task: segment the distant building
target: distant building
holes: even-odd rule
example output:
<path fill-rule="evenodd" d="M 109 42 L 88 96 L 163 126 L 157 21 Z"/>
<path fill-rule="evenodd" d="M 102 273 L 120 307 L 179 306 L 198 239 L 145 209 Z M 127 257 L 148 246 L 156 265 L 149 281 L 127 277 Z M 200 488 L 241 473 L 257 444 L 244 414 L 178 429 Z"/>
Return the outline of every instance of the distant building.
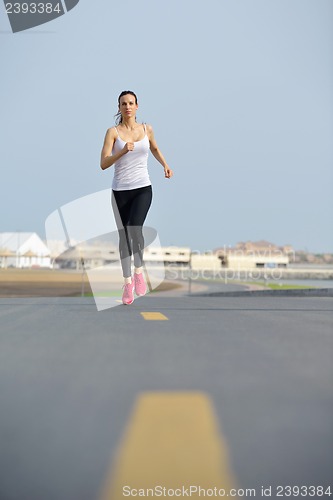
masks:
<path fill-rule="evenodd" d="M 214 251 L 221 261 L 223 267 L 232 268 L 249 268 L 272 267 L 287 267 L 290 254 L 294 253 L 293 249 L 289 244 L 281 247 L 266 241 L 262 240 L 255 242 L 240 242 L 235 245 L 235 247 L 225 247 L 217 249 Z"/>
<path fill-rule="evenodd" d="M 2 232 L 0 235 L 0 267 L 16 267 L 20 268 L 35 267 L 51 267 L 50 251 L 40 237 L 34 232 Z"/>
<path fill-rule="evenodd" d="M 102 237 L 87 242 L 73 243 L 69 249 L 64 242 L 55 240 L 47 241 L 51 257 L 53 267 L 72 269 L 80 269 L 83 263 L 85 269 L 93 268 L 114 263 L 120 261 L 119 246 L 112 235 L 105 235 Z M 145 263 L 153 265 L 167 265 L 171 264 L 188 266 L 191 256 L 191 249 L 188 247 L 166 246 L 168 247 L 153 246 L 149 246 L 144 249 L 144 259 Z M 219 259 L 217 264 L 221 265 Z"/>
<path fill-rule="evenodd" d="M 163 262 L 167 265 L 169 264 L 184 265 L 188 265 L 189 261 L 190 261 L 191 249 L 188 247 L 166 246 L 168 247 L 149 247 L 145 248 L 144 253 L 144 259 L 146 263 L 159 263 Z"/>
<path fill-rule="evenodd" d="M 48 247 L 35 232 L 8 232 L 0 234 L 0 268 L 12 266 L 21 268 L 30 267 L 57 267 L 71 269 L 80 269 L 83 263 L 86 269 L 102 266 L 120 261 L 118 242 L 114 235 L 105 235 L 87 242 L 71 242 L 72 246 L 68 248 L 64 242 L 53 240 L 48 242 Z M 156 246 L 149 246 L 144 249 L 144 261 L 149 265 L 155 265 L 190 266 L 195 269 L 217 270 L 222 268 L 245 269 L 265 267 L 287 267 L 290 255 L 295 253 L 290 245 L 280 246 L 262 240 L 255 242 L 239 242 L 233 247 L 225 247 L 206 252 L 192 252 L 189 247 L 168 246 L 164 247 Z"/>
<path fill-rule="evenodd" d="M 95 240 L 94 243 L 83 242 L 75 244 L 68 248 L 63 244 L 56 245 L 57 242 L 53 241 L 52 245 L 48 242 L 52 248 L 52 252 L 54 267 L 58 267 L 64 269 L 81 269 L 83 264 L 85 269 L 94 268 L 120 261 L 120 259 L 118 247 L 111 243 L 107 244 L 102 241 Z"/>

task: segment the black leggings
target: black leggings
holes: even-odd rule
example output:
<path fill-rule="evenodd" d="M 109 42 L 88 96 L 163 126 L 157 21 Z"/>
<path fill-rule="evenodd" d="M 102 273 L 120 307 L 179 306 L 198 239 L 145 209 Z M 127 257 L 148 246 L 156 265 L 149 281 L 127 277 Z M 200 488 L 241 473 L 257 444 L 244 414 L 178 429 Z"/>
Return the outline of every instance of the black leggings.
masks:
<path fill-rule="evenodd" d="M 135 267 L 141 267 L 143 264 L 143 259 L 144 239 L 142 229 L 145 220 L 152 201 L 152 185 L 130 190 L 118 191 L 112 190 L 112 206 L 119 234 L 119 249 L 123 275 L 126 278 L 131 276 L 131 257 L 134 253 L 134 263 Z"/>

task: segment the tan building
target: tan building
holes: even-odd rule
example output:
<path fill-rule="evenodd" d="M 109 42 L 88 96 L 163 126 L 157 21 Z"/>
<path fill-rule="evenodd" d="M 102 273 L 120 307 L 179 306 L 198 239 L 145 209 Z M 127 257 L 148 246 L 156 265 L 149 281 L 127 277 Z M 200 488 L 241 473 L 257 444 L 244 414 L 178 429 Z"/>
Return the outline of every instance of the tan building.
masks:
<path fill-rule="evenodd" d="M 231 268 L 247 268 L 274 267 L 287 267 L 290 257 L 293 252 L 292 246 L 288 245 L 280 247 L 269 242 L 262 240 L 257 242 L 240 242 L 235 245 L 235 247 L 225 247 L 214 250 L 216 254 L 221 261 L 222 267 Z"/>

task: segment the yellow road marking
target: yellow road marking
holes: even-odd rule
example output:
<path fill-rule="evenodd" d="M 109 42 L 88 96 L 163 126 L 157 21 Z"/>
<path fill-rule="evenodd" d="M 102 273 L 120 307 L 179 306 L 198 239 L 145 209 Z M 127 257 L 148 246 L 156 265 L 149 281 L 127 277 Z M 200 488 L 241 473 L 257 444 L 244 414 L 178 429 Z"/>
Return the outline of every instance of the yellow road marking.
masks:
<path fill-rule="evenodd" d="M 219 431 L 213 407 L 209 397 L 202 392 L 147 392 L 137 398 L 135 406 L 102 493 L 101 500 L 121 500 L 124 496 L 124 486 L 137 491 L 137 496 L 149 496 L 138 493 L 149 488 L 163 487 L 167 489 L 188 488 L 192 485 L 207 489 L 215 488 L 224 488 L 227 494 L 231 488 L 237 488 L 236 481 L 229 467 L 227 445 Z M 203 498 L 198 492 L 191 492 L 191 498 Z"/>
<path fill-rule="evenodd" d="M 145 320 L 168 320 L 168 318 L 166 316 L 159 312 L 141 312 L 141 314 Z"/>

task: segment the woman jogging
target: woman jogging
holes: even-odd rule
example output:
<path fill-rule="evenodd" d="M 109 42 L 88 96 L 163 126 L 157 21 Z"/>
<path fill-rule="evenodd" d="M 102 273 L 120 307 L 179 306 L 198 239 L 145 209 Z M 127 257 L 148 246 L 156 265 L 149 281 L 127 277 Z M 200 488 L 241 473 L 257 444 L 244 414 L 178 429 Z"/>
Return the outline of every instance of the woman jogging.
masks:
<path fill-rule="evenodd" d="M 136 114 L 138 107 L 138 102 L 135 93 L 131 91 L 123 91 L 118 98 L 117 125 L 107 130 L 101 155 L 100 167 L 104 170 L 114 165 L 114 174 L 112 186 L 112 205 L 119 234 L 119 248 L 124 281 L 122 301 L 127 305 L 131 304 L 134 300 L 134 289 L 137 296 L 146 295 L 146 286 L 143 275 L 143 257 L 144 241 L 142 228 L 152 201 L 152 187 L 148 171 L 147 164 L 149 149 L 163 167 L 165 178 L 171 178 L 173 174 L 157 145 L 151 125 L 141 124 L 136 123 Z M 131 259 L 134 254 L 134 275 L 132 280 Z"/>

